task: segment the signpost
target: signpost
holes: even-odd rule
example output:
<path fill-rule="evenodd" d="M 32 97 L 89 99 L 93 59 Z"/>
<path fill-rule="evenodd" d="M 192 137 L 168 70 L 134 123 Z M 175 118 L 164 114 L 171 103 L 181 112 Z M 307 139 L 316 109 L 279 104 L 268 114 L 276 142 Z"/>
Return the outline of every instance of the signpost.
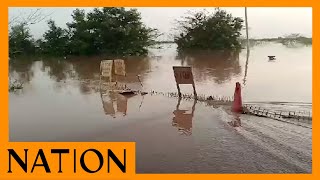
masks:
<path fill-rule="evenodd" d="M 116 59 L 114 60 L 102 60 L 100 64 L 100 90 L 101 88 L 101 77 L 108 77 L 109 79 L 109 83 L 110 87 L 116 86 L 116 89 L 117 88 L 121 90 L 124 89 L 126 89 L 126 85 L 122 83 L 118 83 L 117 81 L 117 77 L 115 76 L 115 85 L 113 85 L 112 80 L 112 76 L 116 75 L 122 76 L 126 76 L 125 62 L 121 59 Z M 118 86 L 119 84 L 119 87 L 117 87 Z"/>
<path fill-rule="evenodd" d="M 115 74 L 117 75 L 126 76 L 125 65 L 124 60 L 120 59 L 116 59 L 115 61 L 114 59 L 115 70 Z"/>
<path fill-rule="evenodd" d="M 112 74 L 113 60 L 102 60 L 100 63 L 100 77 L 99 86 L 101 91 L 101 77 L 108 77 L 109 79 L 110 84 L 112 80 Z"/>
<path fill-rule="evenodd" d="M 101 77 L 102 76 L 111 78 L 112 73 L 113 61 L 114 60 L 102 60 L 100 64 Z"/>
<path fill-rule="evenodd" d="M 124 60 L 120 59 L 115 59 L 114 62 L 114 74 L 119 76 L 126 76 L 125 65 Z M 116 83 L 118 86 L 117 77 L 117 76 L 115 76 Z M 126 85 L 124 83 L 124 89 L 126 89 Z"/>
<path fill-rule="evenodd" d="M 173 66 L 173 69 L 175 78 L 178 91 L 179 95 L 180 98 L 181 96 L 181 94 L 179 84 L 192 84 L 194 92 L 195 98 L 197 95 L 197 93 L 196 93 L 194 81 L 191 67 L 187 66 Z"/>

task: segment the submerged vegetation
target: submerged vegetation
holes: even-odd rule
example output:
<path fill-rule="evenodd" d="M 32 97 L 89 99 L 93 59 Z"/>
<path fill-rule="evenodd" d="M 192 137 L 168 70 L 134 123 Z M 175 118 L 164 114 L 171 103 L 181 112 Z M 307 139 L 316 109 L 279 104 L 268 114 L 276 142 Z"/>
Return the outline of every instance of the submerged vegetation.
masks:
<path fill-rule="evenodd" d="M 9 80 L 9 92 L 11 92 L 15 91 L 19 89 L 22 89 L 23 88 L 23 84 L 17 80 L 15 79 L 13 82 L 10 78 Z"/>
<path fill-rule="evenodd" d="M 41 39 L 35 40 L 30 34 L 28 26 L 24 23 L 12 26 L 9 35 L 9 51 L 10 55 L 19 54 L 37 54 L 54 56 L 81 55 L 95 55 L 99 54 L 114 55 L 143 55 L 147 53 L 147 48 L 154 43 L 159 34 L 157 30 L 147 27 L 141 20 L 141 15 L 136 9 L 114 8 L 94 8 L 93 10 L 87 13 L 83 10 L 77 9 L 72 13 L 72 22 L 67 23 L 67 28 L 58 27 L 53 20 L 49 20 L 48 23 L 49 30 L 46 31 Z"/>
<path fill-rule="evenodd" d="M 178 21 L 178 28 L 177 26 L 178 34 L 174 38 L 175 43 L 177 43 L 179 51 L 192 50 L 198 49 L 205 50 L 235 50 L 241 48 L 240 39 L 241 31 L 243 27 L 243 20 L 238 17 L 234 17 L 230 14 L 223 10 L 216 8 L 214 13 L 210 13 L 203 11 L 197 12 L 187 16 L 183 17 L 183 19 Z"/>

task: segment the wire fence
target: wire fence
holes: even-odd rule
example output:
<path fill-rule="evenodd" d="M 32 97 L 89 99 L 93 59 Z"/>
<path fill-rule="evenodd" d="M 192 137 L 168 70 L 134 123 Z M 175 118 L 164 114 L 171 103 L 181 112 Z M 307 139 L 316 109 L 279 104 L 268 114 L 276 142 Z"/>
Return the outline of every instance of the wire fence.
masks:
<path fill-rule="evenodd" d="M 299 123 L 308 124 L 312 125 L 312 115 L 311 111 L 303 110 L 291 111 L 293 110 L 279 110 L 274 107 L 267 108 L 260 105 L 252 104 L 248 104 L 244 103 L 243 106 L 243 114 L 252 115 L 260 117 L 270 118 L 291 123 L 297 124 L 298 125 L 302 125 Z M 195 98 L 198 102 L 202 102 L 208 105 L 216 106 L 219 105 L 223 105 L 232 106 L 233 101 L 233 97 L 211 95 L 211 96 L 201 94 L 201 95 L 194 96 L 193 94 L 181 94 L 181 98 L 184 100 L 195 100 Z M 150 95 L 161 95 L 172 98 L 179 98 L 179 94 L 175 92 L 162 92 L 152 91 L 151 90 Z"/>
<path fill-rule="evenodd" d="M 279 110 L 264 108 L 260 106 L 256 105 L 251 105 L 245 104 L 244 107 L 244 113 L 261 117 L 265 117 L 288 122 L 292 122 L 308 124 L 312 125 L 312 113 L 309 111 L 304 111 L 306 110 L 300 111 L 291 111 Z"/>

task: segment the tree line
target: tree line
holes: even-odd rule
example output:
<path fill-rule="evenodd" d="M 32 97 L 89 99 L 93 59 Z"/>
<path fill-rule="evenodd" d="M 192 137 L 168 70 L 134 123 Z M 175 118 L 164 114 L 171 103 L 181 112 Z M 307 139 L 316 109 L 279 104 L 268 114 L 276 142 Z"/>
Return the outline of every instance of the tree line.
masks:
<path fill-rule="evenodd" d="M 31 34 L 29 27 L 27 23 L 21 23 L 12 25 L 9 31 L 9 55 L 36 55 L 38 54 L 52 56 L 65 56 L 72 55 L 76 56 L 87 55 L 94 55 L 137 56 L 146 55 L 148 52 L 148 47 L 156 43 L 156 39 L 161 35 L 157 29 L 148 27 L 142 22 L 141 15 L 136 9 L 130 9 L 110 7 L 106 8 L 95 8 L 89 12 L 79 9 L 74 10 L 72 14 L 72 21 L 67 23 L 65 28 L 60 27 L 52 20 L 47 21 L 48 29 L 40 39 L 35 39 Z M 173 40 L 178 46 L 178 51 L 186 51 L 192 49 L 219 50 L 223 49 L 232 50 L 240 48 L 240 37 L 243 26 L 243 19 L 235 17 L 223 10 L 216 8 L 214 12 L 210 13 L 203 11 L 187 15 L 178 21 L 177 30 Z"/>
<path fill-rule="evenodd" d="M 40 54 L 57 56 L 76 55 L 112 54 L 119 55 L 144 55 L 147 51 L 147 47 L 153 44 L 155 40 L 159 35 L 158 31 L 155 29 L 147 27 L 141 20 L 141 14 L 135 9 L 115 8 L 94 8 L 93 10 L 87 13 L 83 10 L 77 8 L 72 14 L 72 21 L 67 23 L 66 24 L 67 28 L 58 27 L 53 19 L 47 22 L 49 29 L 43 34 L 42 38 L 35 40 L 32 36 L 29 28 L 26 23 L 22 23 L 12 26 L 9 35 L 9 53 L 12 54 L 18 53 L 27 54 Z"/>

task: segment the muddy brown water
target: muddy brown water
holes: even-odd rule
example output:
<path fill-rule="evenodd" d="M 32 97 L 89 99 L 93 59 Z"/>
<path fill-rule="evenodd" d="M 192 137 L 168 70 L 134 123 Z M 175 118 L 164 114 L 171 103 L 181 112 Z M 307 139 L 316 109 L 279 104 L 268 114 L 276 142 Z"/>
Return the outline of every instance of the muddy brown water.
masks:
<path fill-rule="evenodd" d="M 204 103 L 165 97 L 160 95 L 138 95 L 127 97 L 105 90 L 99 90 L 99 64 L 102 57 L 88 57 L 88 58 L 44 60 L 32 61 L 27 59 L 10 61 L 10 76 L 23 83 L 23 89 L 9 93 L 10 141 L 135 141 L 137 154 L 137 173 L 311 173 L 311 129 L 269 119 L 245 115 L 235 117 L 229 110 L 229 106 L 209 106 Z M 146 91 L 177 92 L 172 69 L 173 65 L 191 65 L 193 70 L 197 93 L 207 95 L 232 96 L 236 81 L 240 82 L 242 86 L 243 101 L 253 103 L 258 102 L 268 106 L 277 102 L 275 106 L 300 108 L 312 110 L 312 47 L 291 48 L 278 44 L 264 44 L 252 47 L 248 61 L 246 50 L 236 53 L 193 54 L 183 57 L 177 56 L 175 44 L 167 44 L 161 49 L 151 49 L 148 57 L 129 58 L 126 62 L 127 78 L 116 77 L 120 84 L 126 84 L 129 88 Z M 180 90 L 185 93 L 192 93 L 192 86 L 183 85 Z M 269 62 L 267 55 L 276 55 L 276 60 Z M 138 74 L 143 86 L 139 85 Z"/>

